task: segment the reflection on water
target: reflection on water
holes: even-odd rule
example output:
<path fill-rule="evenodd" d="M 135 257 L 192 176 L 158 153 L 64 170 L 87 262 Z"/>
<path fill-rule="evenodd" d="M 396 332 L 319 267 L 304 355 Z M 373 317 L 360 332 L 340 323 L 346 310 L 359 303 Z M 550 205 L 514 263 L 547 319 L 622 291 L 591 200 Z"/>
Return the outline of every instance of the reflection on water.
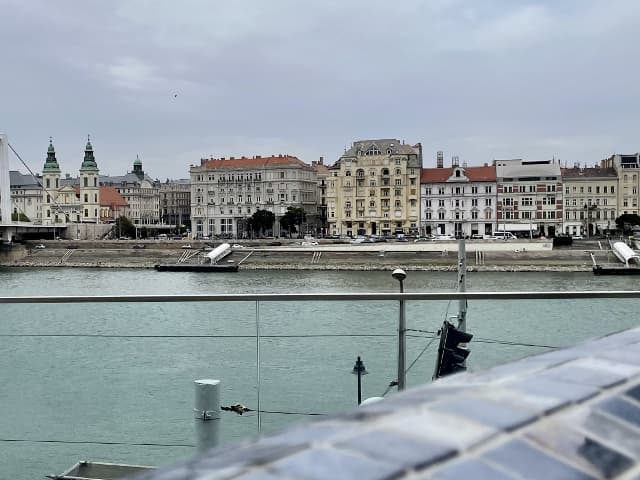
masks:
<path fill-rule="evenodd" d="M 221 378 L 223 404 L 240 402 L 256 408 L 255 302 L 218 303 L 83 304 L 73 305 L 0 305 L 0 403 L 9 414 L 0 418 L 0 431 L 7 438 L 167 443 L 194 443 L 191 414 L 194 378 Z M 398 302 L 260 302 L 262 409 L 269 410 L 318 413 L 343 410 L 356 404 L 356 378 L 350 373 L 356 357 L 361 354 L 370 374 L 363 379 L 363 396 L 380 395 L 395 376 Z M 148 270 L 47 269 L 39 270 L 0 270 L 1 295 L 56 295 L 341 292 L 397 291 L 398 286 L 388 272 L 247 271 L 233 274 L 159 273 Z M 635 325 L 633 301 L 616 300 L 556 301 L 474 301 L 469 303 L 468 328 L 478 339 L 485 338 L 537 344 L 565 345 Z M 163 465 L 194 451 L 183 447 L 136 447 L 26 443 L 1 445 L 0 464 L 10 466 L 6 476 L 32 478 L 59 471 L 81 459 Z M 548 290 L 638 290 L 639 277 L 599 277 L 582 273 L 468 273 L 467 287 L 471 291 Z M 472 342 L 469 367 L 476 370 L 542 351 L 542 348 Z M 434 332 L 448 315 L 455 315 L 457 302 L 407 302 L 408 328 Z M 454 291 L 456 272 L 410 272 L 404 286 L 407 291 Z M 256 433 L 256 416 L 226 416 L 223 420 L 222 438 L 230 442 Z M 430 380 L 435 352 L 435 343 L 408 374 L 409 386 Z M 307 417 L 264 414 L 262 423 L 266 431 Z M 408 339 L 408 365 L 430 340 L 419 331 Z M 17 334 L 48 335 L 64 334 L 83 335 L 78 337 L 8 336 Z"/>

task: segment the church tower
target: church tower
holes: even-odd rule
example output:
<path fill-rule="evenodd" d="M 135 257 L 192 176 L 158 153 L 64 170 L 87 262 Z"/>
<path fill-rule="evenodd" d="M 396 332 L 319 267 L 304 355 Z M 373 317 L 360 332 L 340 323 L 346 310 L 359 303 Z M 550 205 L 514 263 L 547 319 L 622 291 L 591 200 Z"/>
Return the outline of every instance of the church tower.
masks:
<path fill-rule="evenodd" d="M 42 185 L 43 187 L 42 193 L 43 197 L 42 202 L 42 216 L 43 224 L 51 224 L 65 221 L 64 216 L 58 207 L 57 202 L 58 190 L 60 186 L 60 181 L 61 171 L 55 155 L 55 149 L 52 143 L 52 139 L 50 136 L 50 141 L 47 152 L 47 157 L 42 171 L 43 181 Z"/>
<path fill-rule="evenodd" d="M 142 167 L 142 163 L 138 155 L 136 155 L 136 159 L 133 164 L 133 172 L 140 180 L 144 179 L 144 172 Z"/>
<path fill-rule="evenodd" d="M 80 169 L 80 205 L 82 222 L 99 223 L 100 206 L 99 187 L 99 171 L 95 159 L 89 136 L 85 149 L 84 159 Z"/>

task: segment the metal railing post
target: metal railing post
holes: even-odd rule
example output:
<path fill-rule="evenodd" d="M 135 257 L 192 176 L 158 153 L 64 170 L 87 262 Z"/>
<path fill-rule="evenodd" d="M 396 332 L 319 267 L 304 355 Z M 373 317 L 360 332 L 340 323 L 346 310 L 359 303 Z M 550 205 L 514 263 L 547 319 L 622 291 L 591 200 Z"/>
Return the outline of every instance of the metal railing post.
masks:
<path fill-rule="evenodd" d="M 261 431 L 261 389 L 260 366 L 260 304 L 259 300 L 256 300 L 256 316 L 255 320 L 256 328 L 256 375 L 257 397 L 257 428 L 259 434 Z"/>

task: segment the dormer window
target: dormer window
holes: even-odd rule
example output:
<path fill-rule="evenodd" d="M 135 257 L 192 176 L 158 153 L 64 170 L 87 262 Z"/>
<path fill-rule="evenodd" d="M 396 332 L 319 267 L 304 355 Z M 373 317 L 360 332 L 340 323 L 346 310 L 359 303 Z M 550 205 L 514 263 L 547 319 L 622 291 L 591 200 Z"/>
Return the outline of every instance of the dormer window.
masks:
<path fill-rule="evenodd" d="M 377 146 L 373 145 L 366 151 L 365 155 L 369 156 L 374 155 L 380 155 L 381 153 Z"/>
<path fill-rule="evenodd" d="M 461 176 L 460 171 L 461 170 L 456 170 L 455 175 L 456 177 L 460 177 Z"/>
<path fill-rule="evenodd" d="M 386 153 L 389 155 L 393 154 L 392 153 L 392 151 L 389 147 L 389 149 L 387 149 Z"/>
<path fill-rule="evenodd" d="M 351 175 L 351 171 L 346 171 L 345 174 L 345 176 L 350 177 Z"/>

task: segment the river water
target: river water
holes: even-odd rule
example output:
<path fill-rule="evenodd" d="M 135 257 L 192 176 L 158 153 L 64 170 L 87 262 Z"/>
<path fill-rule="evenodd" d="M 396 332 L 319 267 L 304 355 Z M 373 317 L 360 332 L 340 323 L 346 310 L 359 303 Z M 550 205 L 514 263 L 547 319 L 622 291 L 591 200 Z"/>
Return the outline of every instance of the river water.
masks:
<path fill-rule="evenodd" d="M 3 478 L 30 479 L 61 471 L 80 460 L 157 465 L 170 463 L 195 453 L 193 425 L 193 379 L 214 378 L 222 380 L 222 405 L 240 403 L 257 408 L 255 302 L 228 303 L 187 303 L 41 305 L 0 305 L 0 462 Z M 331 413 L 356 406 L 356 377 L 350 373 L 357 355 L 361 355 L 369 373 L 363 379 L 363 397 L 380 395 L 396 376 L 398 302 L 261 302 L 259 308 L 261 335 L 261 409 L 274 412 Z M 159 273 L 151 270 L 49 269 L 0 269 L 0 296 L 52 295 L 268 293 L 321 292 L 397 292 L 398 285 L 387 272 L 251 271 L 227 274 Z M 472 301 L 468 308 L 468 331 L 474 334 L 468 368 L 476 370 L 548 350 L 541 347 L 484 343 L 485 338 L 532 344 L 562 346 L 636 325 L 637 302 L 593 299 L 577 301 Z M 597 277 L 587 273 L 468 273 L 468 291 L 639 290 L 640 277 Z M 457 310 L 457 302 L 408 302 L 407 309 L 408 329 L 432 331 Z M 455 272 L 409 272 L 404 289 L 409 292 L 455 291 Z M 222 442 L 237 441 L 257 434 L 257 415 L 224 413 L 221 432 Z M 437 340 L 408 372 L 409 387 L 431 379 Z M 263 433 L 312 417 L 279 413 L 262 414 Z M 430 340 L 416 330 L 408 340 L 407 366 L 414 360 Z"/>

